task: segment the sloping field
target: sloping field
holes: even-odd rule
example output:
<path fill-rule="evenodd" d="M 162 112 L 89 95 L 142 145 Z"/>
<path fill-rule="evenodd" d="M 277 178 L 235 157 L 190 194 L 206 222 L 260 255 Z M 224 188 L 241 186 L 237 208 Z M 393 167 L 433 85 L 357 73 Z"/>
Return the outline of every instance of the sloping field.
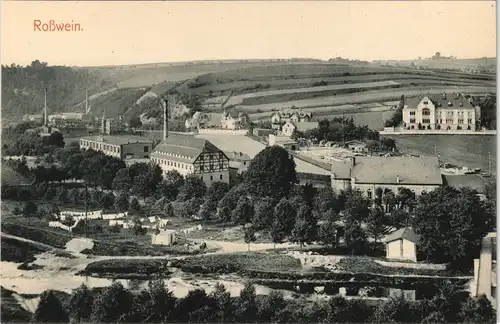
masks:
<path fill-rule="evenodd" d="M 237 93 L 257 92 L 262 90 L 258 86 L 265 86 L 275 90 L 299 88 L 312 87 L 322 83 L 327 83 L 328 85 L 353 83 L 370 81 L 372 82 L 390 80 L 402 83 L 400 80 L 407 80 L 404 82 L 416 82 L 411 80 L 426 80 L 419 83 L 428 83 L 432 81 L 446 82 L 450 83 L 459 82 L 464 82 L 470 84 L 485 85 L 485 82 L 495 83 L 492 81 L 488 81 L 470 78 L 457 77 L 456 75 L 444 74 L 438 76 L 422 75 L 417 70 L 413 73 L 399 73 L 377 74 L 356 75 L 352 76 L 317 77 L 313 76 L 300 78 L 286 79 L 260 80 L 254 80 L 236 81 L 224 83 L 212 83 L 196 88 L 190 89 L 190 92 L 197 94 L 209 93 L 211 91 L 216 94 L 223 93 L 228 93 L 233 90 Z"/>
<path fill-rule="evenodd" d="M 269 96 L 291 94 L 312 92 L 310 93 L 319 93 L 332 90 L 355 89 L 360 89 L 378 87 L 383 87 L 395 85 L 398 85 L 398 83 L 394 81 L 377 81 L 379 82 L 357 83 L 353 84 L 333 85 L 322 86 L 303 88 L 281 90 L 265 91 L 253 93 L 249 93 L 241 95 L 233 96 L 228 100 L 226 105 L 238 105 L 243 103 L 245 99 L 249 98 L 264 97 Z"/>
<path fill-rule="evenodd" d="M 417 89 L 414 87 L 406 87 L 395 89 L 389 89 L 381 91 L 368 91 L 357 93 L 334 96 L 300 100 L 258 105 L 244 105 L 238 106 L 238 110 L 245 111 L 248 113 L 263 112 L 269 112 L 274 110 L 285 109 L 294 106 L 299 108 L 331 107 L 333 106 L 347 104 L 385 101 L 398 99 L 403 94 L 408 97 L 420 95 L 422 93 L 437 94 L 444 92 L 458 92 L 473 93 L 496 92 L 495 87 L 481 86 L 465 86 L 461 87 L 455 86 L 450 86 L 446 87 L 434 87 L 431 89 Z"/>
<path fill-rule="evenodd" d="M 140 87 L 149 86 L 165 82 L 176 82 L 191 79 L 203 74 L 217 72 L 221 72 L 233 69 L 260 67 L 267 65 L 279 64 L 277 63 L 216 63 L 207 64 L 193 64 L 165 63 L 138 65 L 102 67 L 88 67 L 87 69 L 100 73 L 107 78 L 113 81 L 119 87 Z"/>
<path fill-rule="evenodd" d="M 265 148 L 265 145 L 246 136 L 232 135 L 222 135 L 202 134 L 195 137 L 207 139 L 222 150 L 231 152 L 233 151 L 242 152 L 248 155 L 252 158 Z M 306 162 L 302 161 L 298 159 L 294 159 L 296 166 L 296 172 L 329 175 L 330 172 Z"/>

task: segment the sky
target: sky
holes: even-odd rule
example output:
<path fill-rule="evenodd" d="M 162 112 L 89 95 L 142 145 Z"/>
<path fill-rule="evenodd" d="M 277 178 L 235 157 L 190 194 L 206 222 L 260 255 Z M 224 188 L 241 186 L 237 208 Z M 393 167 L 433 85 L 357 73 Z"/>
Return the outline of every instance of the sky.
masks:
<path fill-rule="evenodd" d="M 379 1 L 286 1 L 218 2 L 214 1 L 160 2 L 87 2 L 1 1 L 1 63 L 25 65 L 36 59 L 55 65 L 93 66 L 222 59 L 249 59 L 301 57 L 327 59 L 340 56 L 346 58 L 365 60 L 400 60 L 431 56 L 438 52 L 446 56 L 451 55 L 462 58 L 496 57 L 496 6 L 494 1 Z M 46 32 L 35 30 L 35 20 L 40 20 L 40 29 L 52 19 L 55 23 L 80 23 L 80 31 Z"/>

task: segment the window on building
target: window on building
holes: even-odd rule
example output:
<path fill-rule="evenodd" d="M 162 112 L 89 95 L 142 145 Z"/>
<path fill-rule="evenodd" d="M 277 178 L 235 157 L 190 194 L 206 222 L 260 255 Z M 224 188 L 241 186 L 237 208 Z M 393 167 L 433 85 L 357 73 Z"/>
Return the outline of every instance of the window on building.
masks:
<path fill-rule="evenodd" d="M 223 175 L 221 173 L 220 178 L 220 180 L 223 180 Z"/>
<path fill-rule="evenodd" d="M 145 153 L 149 152 L 149 147 L 148 146 L 144 146 L 144 151 Z"/>
<path fill-rule="evenodd" d="M 411 119 L 410 120 L 411 125 L 412 124 L 416 122 L 417 121 L 413 118 Z"/>
<path fill-rule="evenodd" d="M 415 116 L 416 112 L 414 111 L 410 111 L 409 114 L 411 116 Z"/>
<path fill-rule="evenodd" d="M 447 118 L 446 121 L 447 124 L 453 124 L 453 119 Z"/>
<path fill-rule="evenodd" d="M 428 104 L 428 101 L 423 101 L 423 104 L 426 105 Z"/>
<path fill-rule="evenodd" d="M 448 111 L 447 114 L 447 118 L 452 118 L 453 116 L 453 111 Z"/>
<path fill-rule="evenodd" d="M 371 199 L 372 199 L 372 191 L 370 190 L 368 190 L 367 193 L 368 198 Z"/>
<path fill-rule="evenodd" d="M 463 118 L 459 118 L 458 120 L 458 124 L 463 124 L 464 123 L 464 119 Z"/>
<path fill-rule="evenodd" d="M 427 124 L 431 123 L 430 122 L 430 119 L 422 119 L 422 123 Z"/>
<path fill-rule="evenodd" d="M 467 119 L 467 123 L 470 124 L 472 124 L 472 119 Z"/>
<path fill-rule="evenodd" d="M 425 116 L 429 116 L 430 114 L 430 109 L 425 108 L 423 109 L 422 110 L 422 115 Z"/>
<path fill-rule="evenodd" d="M 200 165 L 200 171 L 203 172 L 204 170 L 204 166 L 202 165 Z"/>
<path fill-rule="evenodd" d="M 210 179 L 212 182 L 213 180 L 213 176 L 211 174 Z"/>

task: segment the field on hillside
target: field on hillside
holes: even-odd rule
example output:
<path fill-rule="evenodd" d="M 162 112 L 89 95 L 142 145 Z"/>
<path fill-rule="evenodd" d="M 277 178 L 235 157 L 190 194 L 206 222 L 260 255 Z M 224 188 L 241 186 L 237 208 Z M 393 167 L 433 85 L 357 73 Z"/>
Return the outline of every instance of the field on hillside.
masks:
<path fill-rule="evenodd" d="M 429 88 L 407 87 L 395 89 L 378 90 L 332 96 L 281 102 L 255 105 L 240 105 L 236 107 L 239 110 L 249 113 L 269 112 L 277 110 L 290 108 L 293 106 L 300 108 L 331 107 L 339 105 L 359 103 L 378 102 L 399 99 L 403 94 L 408 97 L 415 96 L 426 93 L 437 94 L 444 92 L 460 92 L 473 93 L 496 92 L 495 87 L 479 87 L 475 86 L 455 87 L 449 87 L 437 87 Z"/>

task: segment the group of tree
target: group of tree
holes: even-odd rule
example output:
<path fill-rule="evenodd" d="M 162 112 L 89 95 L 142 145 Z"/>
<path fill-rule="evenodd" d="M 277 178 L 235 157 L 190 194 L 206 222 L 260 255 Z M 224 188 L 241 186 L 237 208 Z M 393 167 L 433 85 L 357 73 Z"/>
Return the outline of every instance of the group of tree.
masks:
<path fill-rule="evenodd" d="M 37 132 L 27 132 L 23 131 L 24 127 L 15 127 L 11 128 L 6 128 L 3 135 L 2 142 L 2 156 L 39 156 L 52 153 L 56 148 L 63 148 L 65 144 L 63 135 L 59 132 L 55 132 L 47 136 L 39 136 Z"/>
<path fill-rule="evenodd" d="M 385 121 L 385 127 L 396 127 L 401 125 L 403 121 L 403 111 L 405 103 L 405 98 L 403 94 L 401 97 L 398 105 L 395 112 L 393 114 L 389 119 Z"/>
<path fill-rule="evenodd" d="M 185 297 L 177 298 L 167 288 L 162 280 L 149 281 L 148 287 L 138 292 L 132 292 L 117 282 L 101 290 L 90 289 L 83 285 L 73 291 L 69 296 L 49 290 L 41 294 L 39 303 L 31 321 L 35 323 L 171 323 L 287 323 L 295 322 L 314 323 L 495 323 L 496 313 L 485 296 L 470 297 L 444 285 L 437 295 L 431 299 L 408 301 L 401 298 L 392 298 L 375 307 L 362 300 L 349 300 L 339 296 L 308 302 L 302 299 L 285 299 L 281 292 L 272 291 L 267 295 L 257 295 L 255 287 L 247 282 L 238 297 L 233 297 L 222 284 L 218 283 L 209 295 L 202 289 L 191 290 Z"/>
<path fill-rule="evenodd" d="M 8 65 L 2 65 L 2 111 L 4 118 L 14 117 L 18 117 L 21 112 L 29 114 L 38 114 L 42 111 L 44 102 L 44 90 L 48 88 L 48 95 L 49 107 L 69 107 L 84 101 L 86 92 L 81 89 L 88 89 L 90 94 L 109 88 L 113 86 L 112 82 L 106 80 L 100 75 L 85 69 L 75 69 L 71 67 L 61 66 L 51 66 L 44 62 L 35 59 L 31 64 L 24 66 L 14 64 Z"/>
<path fill-rule="evenodd" d="M 353 140 L 379 140 L 379 132 L 369 129 L 368 126 L 360 126 L 356 125 L 352 117 L 336 117 L 330 120 L 326 119 L 319 121 L 319 126 L 316 128 L 308 130 L 304 132 L 296 132 L 293 137 L 301 138 L 305 138 L 316 142 L 324 140 L 328 141 L 341 142 Z"/>

